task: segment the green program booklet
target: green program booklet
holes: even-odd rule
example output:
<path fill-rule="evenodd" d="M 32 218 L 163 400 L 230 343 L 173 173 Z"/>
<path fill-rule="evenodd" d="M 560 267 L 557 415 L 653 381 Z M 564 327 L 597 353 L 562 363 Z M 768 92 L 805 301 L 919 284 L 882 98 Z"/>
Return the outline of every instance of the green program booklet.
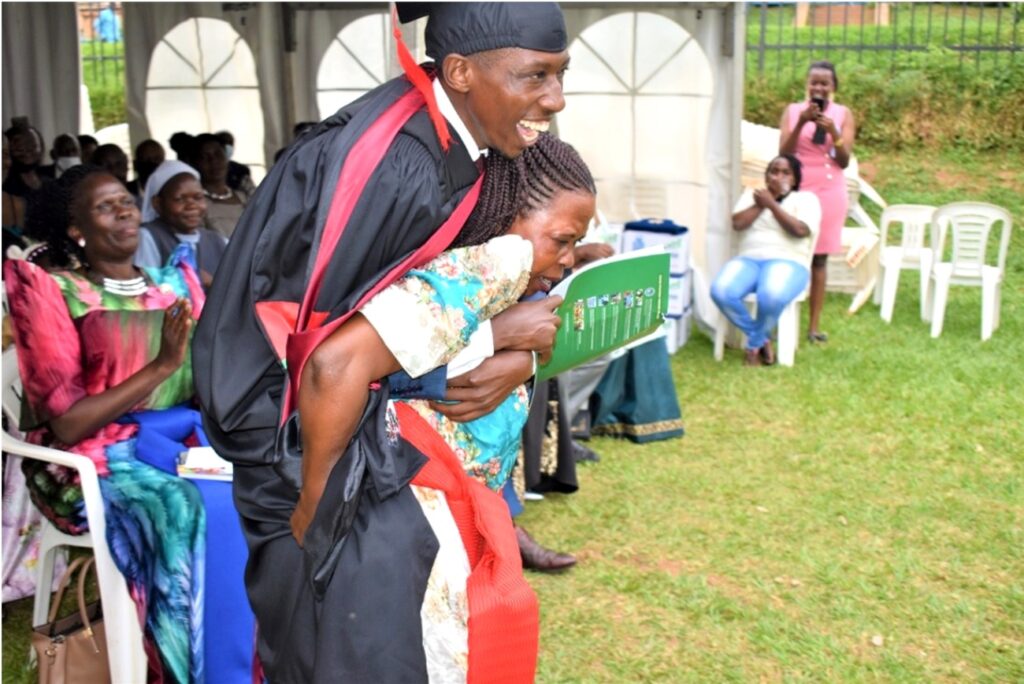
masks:
<path fill-rule="evenodd" d="M 550 294 L 563 296 L 564 301 L 555 312 L 562 320 L 550 360 L 538 368 L 536 379 L 544 380 L 605 354 L 653 332 L 661 325 L 668 308 L 670 255 L 659 248 L 629 252 L 598 261 L 572 274 L 553 289 Z"/>

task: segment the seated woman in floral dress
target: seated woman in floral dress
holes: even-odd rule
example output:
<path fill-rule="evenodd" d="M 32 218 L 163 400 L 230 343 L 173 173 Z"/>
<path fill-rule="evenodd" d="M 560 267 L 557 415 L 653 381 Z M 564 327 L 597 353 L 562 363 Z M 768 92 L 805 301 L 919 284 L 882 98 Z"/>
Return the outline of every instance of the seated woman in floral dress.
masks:
<path fill-rule="evenodd" d="M 74 254 L 81 269 L 48 271 L 22 260 L 5 264 L 5 280 L 30 426 L 27 439 L 89 457 L 95 464 L 106 511 L 107 543 L 139 609 L 151 679 L 178 682 L 210 680 L 219 667 L 206 668 L 201 626 L 226 641 L 204 609 L 205 567 L 213 566 L 210 556 L 222 549 L 242 552 L 234 582 L 240 586 L 245 546 L 234 514 L 225 520 L 235 527 L 206 552 L 210 493 L 175 474 L 176 453 L 200 441 L 198 413 L 187 405 L 194 393 L 189 351 L 192 327 L 204 304 L 203 291 L 183 245 L 164 268 L 137 268 L 132 264 L 139 238 L 140 215 L 132 197 L 118 180 L 98 167 L 78 166 L 44 189 L 49 194 L 32 220 L 49 227 L 52 260 L 65 268 Z M 80 489 L 72 471 L 26 458 L 25 467 L 29 490 L 36 505 L 62 531 L 76 535 L 88 529 Z M 230 586 L 212 590 L 209 602 L 222 601 Z M 251 616 L 246 631 L 243 618 L 241 639 L 252 644 Z M 232 514 L 228 486 L 221 491 L 224 507 Z M 242 601 L 240 616 L 247 612 L 241 589 L 233 597 Z M 251 644 L 248 659 L 236 657 L 244 671 L 251 659 Z M 163 450 L 148 447 L 158 442 L 167 445 Z"/>

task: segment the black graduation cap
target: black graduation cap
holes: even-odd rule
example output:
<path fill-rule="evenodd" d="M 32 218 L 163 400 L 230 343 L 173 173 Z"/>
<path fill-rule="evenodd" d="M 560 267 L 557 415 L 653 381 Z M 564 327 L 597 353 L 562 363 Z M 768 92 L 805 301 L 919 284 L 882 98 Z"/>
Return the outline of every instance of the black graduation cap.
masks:
<path fill-rule="evenodd" d="M 563 15 L 557 3 L 526 2 L 398 2 L 397 6 L 400 22 L 406 23 L 422 17 L 428 17 L 425 35 L 427 55 L 439 63 L 452 52 L 466 55 L 488 50 L 512 47 L 549 52 L 561 52 L 567 48 L 567 34 Z"/>

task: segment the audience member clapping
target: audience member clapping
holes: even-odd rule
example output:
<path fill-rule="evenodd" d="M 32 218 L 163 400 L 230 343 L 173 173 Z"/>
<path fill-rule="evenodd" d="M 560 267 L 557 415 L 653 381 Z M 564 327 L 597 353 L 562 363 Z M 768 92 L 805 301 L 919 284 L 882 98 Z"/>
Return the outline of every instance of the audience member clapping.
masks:
<path fill-rule="evenodd" d="M 785 154 L 772 159 L 765 173 L 765 187 L 746 191 L 737 202 L 732 219 L 733 227 L 740 235 L 738 255 L 724 265 L 711 285 L 711 297 L 726 318 L 746 335 L 746 366 L 772 365 L 776 360 L 771 335 L 784 308 L 808 286 L 810 275 L 808 270 L 821 220 L 821 208 L 818 198 L 812 193 L 800 190 L 802 163 L 793 155 Z M 757 298 L 757 317 L 751 316 L 743 300 L 752 292 Z"/>
<path fill-rule="evenodd" d="M 190 672 L 202 679 L 202 663 L 189 648 L 197 641 L 193 626 L 202 624 L 203 582 L 216 582 L 203 574 L 205 511 L 202 496 L 193 484 L 172 474 L 183 437 L 191 435 L 199 421 L 196 412 L 180 405 L 193 395 L 189 346 L 192 326 L 202 307 L 204 297 L 193 269 L 180 259 L 165 268 L 140 270 L 131 263 L 138 245 L 139 211 L 121 181 L 102 169 L 84 165 L 75 167 L 44 189 L 52 262 L 63 269 L 49 273 L 31 263 L 11 260 L 5 266 L 5 280 L 15 334 L 21 378 L 35 424 L 27 438 L 34 443 L 49 444 L 89 457 L 97 466 L 107 522 L 106 535 L 113 558 L 139 608 L 150 669 L 176 681 L 191 681 Z M 81 534 L 88 524 L 74 472 L 27 458 L 23 465 L 33 501 L 53 524 L 67 534 Z M 150 429 L 175 446 L 169 455 L 142 449 L 144 431 Z M 66 268 L 76 261 L 82 265 L 77 271 Z M 159 422 L 148 417 L 159 410 Z"/>

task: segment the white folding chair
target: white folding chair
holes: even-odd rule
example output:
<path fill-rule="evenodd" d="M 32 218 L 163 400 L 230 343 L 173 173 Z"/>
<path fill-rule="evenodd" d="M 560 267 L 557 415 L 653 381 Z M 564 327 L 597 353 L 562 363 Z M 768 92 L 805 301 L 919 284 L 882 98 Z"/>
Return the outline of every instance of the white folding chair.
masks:
<path fill-rule="evenodd" d="M 982 306 L 981 337 L 983 341 L 989 339 L 999 324 L 1001 285 L 1004 278 L 1006 258 L 1012 229 L 1012 220 L 1008 211 L 1001 207 L 983 202 L 959 202 L 940 206 L 932 219 L 933 243 L 932 289 L 929 293 L 929 312 L 931 319 L 931 336 L 935 338 L 941 335 L 950 284 L 982 287 Z M 986 250 L 995 223 L 1002 223 L 998 253 L 995 265 L 986 264 Z M 952 252 L 950 261 L 944 261 L 945 241 L 950 229 L 952 230 Z"/>
<path fill-rule="evenodd" d="M 136 607 L 129 594 L 125 580 L 115 566 L 106 542 L 105 527 L 105 513 L 95 466 L 89 458 L 68 452 L 26 443 L 5 430 L 2 436 L 2 451 L 24 458 L 35 459 L 78 470 L 90 532 L 79 536 L 65 535 L 44 518 L 42 525 L 40 559 L 33 610 L 33 625 L 45 624 L 48 615 L 55 557 L 66 546 L 86 547 L 93 550 L 103 610 L 111 678 L 114 684 L 144 682 L 146 677 L 146 658 L 143 648 L 143 639 Z M 3 410 L 12 426 L 19 423 L 21 390 L 16 351 L 11 348 L 3 353 Z"/>
<path fill-rule="evenodd" d="M 928 320 L 927 304 L 932 262 L 932 251 L 930 246 L 925 244 L 926 238 L 936 207 L 928 205 L 896 204 L 885 208 L 881 216 L 881 242 L 880 265 L 882 273 L 875 290 L 875 301 L 881 305 L 880 315 L 887 323 L 891 323 L 901 269 L 919 270 L 920 280 L 920 314 L 922 320 Z M 895 224 L 902 224 L 900 245 L 886 245 L 890 227 Z"/>
<path fill-rule="evenodd" d="M 777 341 L 776 358 L 779 365 L 790 367 L 795 364 L 795 353 L 798 345 L 800 317 L 799 304 L 807 299 L 809 292 L 809 286 L 805 290 L 786 306 L 780 315 L 777 328 Z M 714 349 L 714 357 L 716 361 L 722 361 L 724 354 L 725 342 L 730 323 L 723 313 L 718 311 L 719 321 L 715 328 Z M 751 311 L 752 315 L 756 314 L 756 293 L 751 293 L 744 298 L 744 302 Z"/>
<path fill-rule="evenodd" d="M 777 327 L 777 339 L 776 358 L 779 365 L 790 367 L 794 365 L 800 334 L 800 315 L 799 310 L 800 304 L 808 298 L 810 290 L 810 277 L 807 285 L 801 293 L 785 307 L 780 315 Z M 722 362 L 727 334 L 731 325 L 725 314 L 718 310 L 718 320 L 715 326 L 714 345 L 714 359 Z M 808 240 L 804 263 L 810 275 L 813 256 L 814 243 Z M 751 293 L 744 298 L 744 302 L 751 311 L 752 315 L 756 315 L 756 293 Z"/>

